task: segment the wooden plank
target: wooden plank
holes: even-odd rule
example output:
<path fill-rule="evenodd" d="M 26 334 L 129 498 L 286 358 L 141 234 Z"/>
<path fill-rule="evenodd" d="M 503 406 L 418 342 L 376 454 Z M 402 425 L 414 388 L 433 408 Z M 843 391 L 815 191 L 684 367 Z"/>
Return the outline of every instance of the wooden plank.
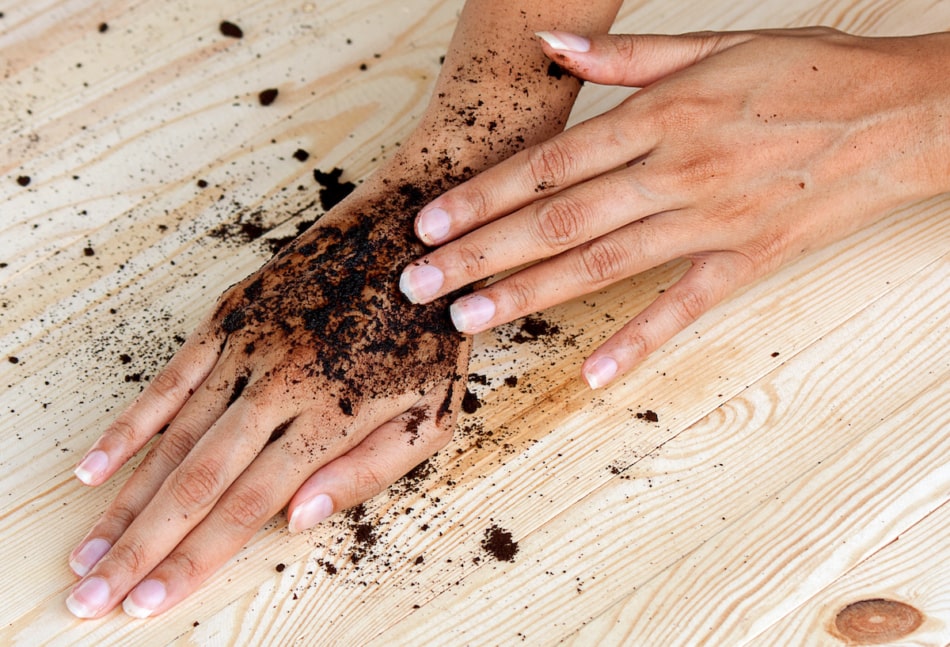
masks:
<path fill-rule="evenodd" d="M 946 539 L 950 534 L 950 505 L 944 504 L 917 524 L 905 531 L 879 551 L 832 583 L 760 635 L 748 644 L 766 646 L 782 644 L 797 645 L 838 645 L 849 642 L 872 642 L 868 637 L 889 645 L 942 646 L 950 644 L 950 548 Z M 913 613 L 887 612 L 890 607 L 868 601 L 883 600 L 905 604 L 920 612 L 923 618 L 918 628 L 906 634 L 902 631 L 914 625 Z M 864 631 L 856 631 L 853 623 L 844 621 L 843 611 L 866 602 L 872 611 L 858 627 L 864 627 Z M 882 605 L 886 611 L 881 617 L 873 616 L 875 609 L 880 612 Z"/>
<path fill-rule="evenodd" d="M 700 421 L 675 436 L 553 520 L 519 537 L 526 559 L 481 569 L 380 637 L 376 645 L 399 639 L 411 643 L 512 643 L 523 635 L 534 644 L 551 644 L 616 603 L 605 618 L 610 632 L 597 623 L 577 636 L 575 644 L 737 644 L 763 630 L 823 586 L 945 502 L 950 488 L 950 437 L 940 432 L 950 412 L 948 352 L 932 353 L 921 340 L 940 338 L 950 326 L 950 315 L 937 292 L 950 275 L 950 263 L 943 261 L 920 283 L 889 295 Z M 912 330 L 897 330 L 891 322 L 907 317 Z M 875 399 L 874 394 L 886 386 L 894 398 Z"/>
<path fill-rule="evenodd" d="M 435 471 L 412 488 L 404 485 L 367 506 L 379 537 L 371 554 L 354 564 L 353 524 L 340 518 L 304 537 L 289 537 L 278 518 L 199 592 L 174 611 L 143 624 L 116 613 L 96 623 L 71 620 L 61 603 L 72 582 L 64 558 L 130 471 L 96 492 L 83 489 L 70 477 L 74 461 L 168 354 L 223 288 L 253 270 L 268 254 L 262 245 L 228 246 L 206 232 L 259 212 L 274 236 L 291 234 L 313 200 L 311 168 L 341 166 L 358 179 L 407 132 L 426 100 L 460 1 L 289 3 L 278 0 L 197 3 L 138 1 L 40 0 L 2 8 L 0 58 L 5 93 L 0 93 L 0 178 L 31 175 L 30 188 L 0 181 L 0 262 L 0 354 L 18 357 L 19 363 L 0 362 L 4 406 L 0 414 L 0 582 L 17 593 L 0 610 L 0 642 L 15 644 L 135 643 L 256 644 L 325 641 L 350 644 L 427 628 L 505 603 L 515 582 L 549 600 L 569 600 L 571 608 L 533 603 L 533 620 L 506 609 L 498 629 L 554 641 L 626 594 L 626 577 L 604 572 L 593 551 L 579 560 L 572 525 L 605 502 L 618 504 L 600 512 L 611 524 L 636 523 L 644 509 L 656 520 L 657 552 L 622 553 L 617 560 L 644 559 L 656 569 L 703 547 L 718 524 L 682 530 L 672 542 L 659 529 L 682 528 L 665 500 L 647 497 L 655 489 L 619 478 L 675 459 L 697 428 L 708 436 L 690 459 L 699 463 L 728 450 L 736 457 L 716 478 L 734 483 L 757 450 L 714 442 L 708 425 L 727 410 L 756 418 L 749 395 L 817 370 L 829 337 L 878 301 L 919 313 L 893 327 L 929 325 L 919 304 L 904 301 L 929 284 L 946 309 L 946 290 L 927 282 L 927 272 L 944 271 L 950 201 L 940 198 L 911 207 L 846 241 L 802 260 L 730 300 L 678 337 L 622 384 L 604 393 L 590 394 L 575 378 L 584 351 L 637 311 L 684 269 L 674 263 L 545 315 L 562 331 L 533 343 L 511 344 L 504 333 L 480 336 L 473 370 L 485 380 L 471 385 L 485 406 L 462 421 L 456 442 L 431 463 Z M 629 2 L 614 31 L 677 31 L 822 22 L 871 33 L 920 31 L 950 27 L 950 4 L 921 2 L 689 2 Z M 924 380 L 882 392 L 854 394 L 853 409 L 895 411 L 936 382 Z M 492 562 L 479 544 L 493 523 L 509 529 L 522 546 L 515 565 Z M 594 569 L 581 597 L 561 573 L 558 585 L 524 564 L 556 555 L 575 577 Z M 624 93 L 587 87 L 574 118 L 583 119 L 615 103 Z M 858 342 L 839 361 L 894 376 L 890 354 L 862 358 Z M 247 27 L 242 42 L 225 41 L 214 29 L 226 17 Z M 918 336 L 906 339 L 908 358 L 947 350 Z M 796 410 L 773 411 L 762 429 L 794 429 Z M 281 87 L 281 101 L 265 110 L 256 103 L 256 92 L 273 84 Z M 298 146 L 315 154 L 306 166 L 289 157 Z M 772 481 L 801 478 L 794 468 L 777 469 Z M 647 409 L 660 412 L 657 425 L 635 417 Z M 620 507 L 632 486 L 641 505 Z M 474 589 L 483 599 L 472 604 L 461 592 Z M 209 180 L 211 190 L 197 190 L 198 178 Z M 856 393 L 836 384 L 829 393 Z M 829 440 L 816 431 L 816 448 Z"/>

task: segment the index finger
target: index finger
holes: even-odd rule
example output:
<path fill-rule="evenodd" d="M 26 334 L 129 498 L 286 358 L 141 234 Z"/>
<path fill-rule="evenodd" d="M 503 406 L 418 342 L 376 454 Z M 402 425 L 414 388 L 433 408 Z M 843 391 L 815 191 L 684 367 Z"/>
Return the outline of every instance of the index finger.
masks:
<path fill-rule="evenodd" d="M 449 241 L 544 197 L 603 174 L 647 153 L 654 148 L 657 142 L 654 129 L 637 119 L 617 119 L 612 111 L 575 126 L 552 138 L 522 151 L 443 194 L 422 209 L 415 220 L 415 233 L 425 244 L 434 245 Z"/>

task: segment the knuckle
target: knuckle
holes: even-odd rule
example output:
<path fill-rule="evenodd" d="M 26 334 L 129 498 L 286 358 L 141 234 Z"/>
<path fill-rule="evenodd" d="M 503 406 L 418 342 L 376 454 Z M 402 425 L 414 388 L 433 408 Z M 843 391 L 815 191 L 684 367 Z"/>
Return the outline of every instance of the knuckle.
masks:
<path fill-rule="evenodd" d="M 208 565 L 196 558 L 188 552 L 181 550 L 173 553 L 166 558 L 165 563 L 168 566 L 178 575 L 184 579 L 192 581 L 202 579 L 209 569 Z"/>
<path fill-rule="evenodd" d="M 580 249 L 580 274 L 589 282 L 595 284 L 611 283 L 623 277 L 626 264 L 627 253 L 623 246 L 610 238 L 603 238 L 592 241 Z"/>
<path fill-rule="evenodd" d="M 571 176 L 575 165 L 575 160 L 571 151 L 557 139 L 551 139 L 538 145 L 528 152 L 528 172 L 530 181 L 535 190 L 542 191 L 560 186 Z"/>
<path fill-rule="evenodd" d="M 170 478 L 170 492 L 175 501 L 183 510 L 188 511 L 200 510 L 208 507 L 214 502 L 221 491 L 223 484 L 223 472 L 218 465 L 205 459 L 192 461 L 181 465 L 172 474 Z"/>
<path fill-rule="evenodd" d="M 445 197 L 449 213 L 457 213 L 475 222 L 483 222 L 491 219 L 491 207 L 492 201 L 487 187 L 484 187 L 477 179 L 466 183 L 455 189 L 454 195 Z"/>
<path fill-rule="evenodd" d="M 538 206 L 534 212 L 533 220 L 535 236 L 542 245 L 554 250 L 572 246 L 582 239 L 588 228 L 590 217 L 588 208 L 576 200 L 562 195 L 545 201 Z"/>
<path fill-rule="evenodd" d="M 181 373 L 175 368 L 173 364 L 169 364 L 154 377 L 150 385 L 154 392 L 163 398 L 169 400 L 174 400 L 186 390 L 185 381 Z"/>
<path fill-rule="evenodd" d="M 536 288 L 534 284 L 521 279 L 516 275 L 505 281 L 504 286 L 514 314 L 519 315 L 526 314 L 538 310 L 538 302 Z"/>
<path fill-rule="evenodd" d="M 221 502 L 221 513 L 225 522 L 230 525 L 251 531 L 257 530 L 270 515 L 270 498 L 264 490 L 250 486 L 243 486 L 229 493 L 226 499 Z"/>
<path fill-rule="evenodd" d="M 382 471 L 378 466 L 370 464 L 364 464 L 356 471 L 353 484 L 354 501 L 362 501 L 383 491 L 388 484 L 386 480 L 382 477 Z"/>
<path fill-rule="evenodd" d="M 116 419 L 109 427 L 106 432 L 112 441 L 124 447 L 137 445 L 138 435 L 136 429 L 128 415 L 124 414 Z"/>
<path fill-rule="evenodd" d="M 649 339 L 641 330 L 632 328 L 637 324 L 633 323 L 624 333 L 622 337 L 622 345 L 627 355 L 635 361 L 645 357 L 651 353 L 653 349 Z"/>
<path fill-rule="evenodd" d="M 484 250 L 480 245 L 462 240 L 455 251 L 458 261 L 463 271 L 464 275 L 475 278 L 480 278 L 488 275 L 488 264 Z"/>
<path fill-rule="evenodd" d="M 137 516 L 139 511 L 131 506 L 128 502 L 120 499 L 115 500 L 109 510 L 109 515 L 111 518 L 111 523 L 118 527 L 119 531 L 123 531 L 130 526 Z"/>
<path fill-rule="evenodd" d="M 172 431 L 167 431 L 163 436 L 156 449 L 159 456 L 165 463 L 176 465 L 180 464 L 190 452 L 194 446 L 194 438 L 189 434 L 184 432 L 180 422 L 176 422 L 176 428 Z"/>
<path fill-rule="evenodd" d="M 109 559 L 110 563 L 119 565 L 119 570 L 123 572 L 134 573 L 139 573 L 147 568 L 147 554 L 145 546 L 141 543 L 137 541 L 128 539 L 117 543 L 109 550 Z"/>
<path fill-rule="evenodd" d="M 694 286 L 683 286 L 675 295 L 669 304 L 670 309 L 673 316 L 678 323 L 684 326 L 694 321 L 707 310 L 708 297 L 705 292 L 699 288 Z"/>

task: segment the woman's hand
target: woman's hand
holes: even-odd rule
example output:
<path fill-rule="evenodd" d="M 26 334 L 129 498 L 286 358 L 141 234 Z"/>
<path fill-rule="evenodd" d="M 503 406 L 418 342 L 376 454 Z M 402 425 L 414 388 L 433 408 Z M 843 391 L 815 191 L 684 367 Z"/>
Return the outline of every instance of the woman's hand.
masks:
<path fill-rule="evenodd" d="M 600 36 L 590 40 L 560 32 L 541 34 L 547 55 L 578 77 L 598 83 L 644 88 L 610 111 L 516 155 L 434 200 L 416 218 L 416 233 L 425 243 L 442 246 L 406 267 L 399 286 L 413 302 L 427 303 L 465 285 L 508 269 L 539 261 L 452 304 L 452 317 L 457 329 L 472 334 L 592 291 L 681 256 L 693 262 L 686 274 L 589 357 L 581 370 L 590 387 L 600 387 L 629 369 L 727 295 L 800 255 L 849 234 L 898 205 L 947 190 L 950 173 L 950 86 L 945 72 L 950 53 L 947 34 L 905 38 L 859 38 L 828 29 L 668 36 Z"/>
<path fill-rule="evenodd" d="M 413 212 L 436 192 L 407 184 L 371 197 L 350 198 L 249 278 L 227 290 L 217 306 L 166 367 L 96 443 L 77 469 L 77 476 L 90 486 L 102 483 L 164 427 L 168 426 L 105 513 L 71 555 L 70 564 L 83 579 L 66 600 L 71 612 L 80 617 L 99 617 L 123 601 L 127 613 L 141 618 L 167 610 L 190 593 L 290 501 L 288 515 L 292 532 L 310 527 L 331 514 L 372 497 L 449 441 L 464 388 L 458 384 L 467 371 L 468 345 L 450 324 L 444 302 L 420 310 L 406 303 L 396 288 L 399 269 L 422 250 L 404 214 Z"/>

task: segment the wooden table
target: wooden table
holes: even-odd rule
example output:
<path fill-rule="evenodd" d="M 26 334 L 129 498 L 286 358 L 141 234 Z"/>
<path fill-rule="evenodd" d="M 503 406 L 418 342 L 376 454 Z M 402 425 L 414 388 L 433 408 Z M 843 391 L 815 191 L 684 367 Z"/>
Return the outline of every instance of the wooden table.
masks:
<path fill-rule="evenodd" d="M 291 537 L 279 516 L 194 596 L 158 619 L 134 620 L 117 611 L 98 621 L 76 621 L 63 602 L 74 580 L 65 558 L 114 495 L 130 469 L 99 489 L 87 489 L 71 476 L 77 458 L 165 360 L 224 288 L 255 269 L 270 254 L 267 240 L 292 235 L 297 223 L 318 213 L 313 169 L 341 168 L 356 181 L 399 144 L 427 99 L 461 2 L 437 0 L 320 2 L 292 0 L 8 0 L 0 5 L 0 435 L 1 645 L 357 645 L 432 644 L 851 645 L 838 627 L 850 612 L 867 626 L 892 629 L 896 644 L 939 645 L 950 643 L 950 298 L 950 198 L 937 198 L 899 211 L 870 229 L 801 260 L 715 308 L 612 389 L 591 393 L 576 376 L 584 354 L 678 276 L 685 266 L 676 262 L 544 314 L 545 334 L 526 334 L 520 322 L 477 338 L 470 388 L 483 407 L 461 419 L 455 440 L 419 473 L 365 506 L 376 543 L 359 540 L 354 519 L 342 515 L 309 533 Z M 642 0 L 628 2 L 614 30 L 668 32 L 823 24 L 865 34 L 909 34 L 950 28 L 950 3 L 919 0 Z M 625 93 L 586 87 L 576 110 L 577 119 L 604 111 Z M 483 546 L 490 533 L 510 533 L 517 552 L 510 561 Z M 901 638 L 895 609 L 922 615 L 920 628 Z M 227 18 L 245 30 L 241 40 L 221 36 L 218 24 Z M 277 87 L 278 100 L 264 108 L 257 94 Z"/>

